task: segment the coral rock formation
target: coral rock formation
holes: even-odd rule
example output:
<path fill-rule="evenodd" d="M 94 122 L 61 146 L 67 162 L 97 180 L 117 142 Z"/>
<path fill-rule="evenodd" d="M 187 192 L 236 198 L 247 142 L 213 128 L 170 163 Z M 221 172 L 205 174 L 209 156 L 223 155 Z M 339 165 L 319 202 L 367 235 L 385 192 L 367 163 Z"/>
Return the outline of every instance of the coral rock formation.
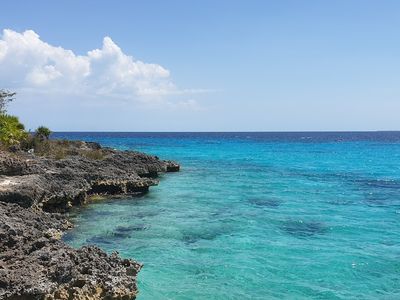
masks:
<path fill-rule="evenodd" d="M 137 293 L 136 276 L 142 265 L 130 259 L 121 259 L 116 252 L 109 255 L 97 247 L 88 246 L 77 249 L 70 247 L 61 240 L 62 233 L 72 226 L 64 213 L 69 207 L 87 202 L 91 195 L 130 194 L 143 193 L 151 186 L 158 183 L 156 179 L 159 173 L 179 171 L 179 165 L 171 161 L 162 161 L 156 157 L 137 152 L 119 151 L 101 147 L 94 143 L 72 142 L 67 146 L 80 154 L 84 151 L 101 150 L 101 159 L 88 158 L 83 155 L 69 155 L 62 159 L 36 156 L 31 154 L 0 152 L 0 299 L 134 299 Z"/>

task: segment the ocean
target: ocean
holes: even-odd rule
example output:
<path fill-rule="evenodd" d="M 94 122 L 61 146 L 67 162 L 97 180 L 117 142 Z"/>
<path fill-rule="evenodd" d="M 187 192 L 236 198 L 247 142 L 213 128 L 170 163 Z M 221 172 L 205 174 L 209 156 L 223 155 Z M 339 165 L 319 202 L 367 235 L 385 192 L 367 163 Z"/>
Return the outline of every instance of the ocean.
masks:
<path fill-rule="evenodd" d="M 76 227 L 63 238 L 74 247 L 95 243 L 107 252 L 118 251 L 121 256 L 135 259 L 145 264 L 138 277 L 140 293 L 138 300 L 157 299 L 400 299 L 400 132 L 331 132 L 261 133 L 54 133 L 55 138 L 79 139 L 98 142 L 105 146 L 126 150 L 137 150 L 178 161 L 182 167 L 180 172 L 162 175 L 158 186 L 151 188 L 149 193 L 135 198 L 127 197 L 96 202 L 73 211 L 71 216 Z"/>

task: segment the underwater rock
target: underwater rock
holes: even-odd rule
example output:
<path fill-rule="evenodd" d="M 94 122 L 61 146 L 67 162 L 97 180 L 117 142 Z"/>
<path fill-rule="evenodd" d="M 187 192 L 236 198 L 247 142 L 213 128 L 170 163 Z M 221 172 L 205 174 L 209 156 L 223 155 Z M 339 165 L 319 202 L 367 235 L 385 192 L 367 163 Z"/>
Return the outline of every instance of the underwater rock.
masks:
<path fill-rule="evenodd" d="M 316 235 L 324 234 L 327 230 L 326 226 L 323 223 L 319 222 L 310 221 L 296 220 L 288 220 L 283 223 L 281 227 L 282 230 L 291 235 L 298 237 L 310 237 Z"/>
<path fill-rule="evenodd" d="M 181 239 L 185 244 L 192 244 L 197 242 L 201 240 L 210 240 L 210 241 L 218 238 L 218 237 L 232 233 L 232 229 L 228 226 L 208 226 L 208 227 L 204 225 L 205 226 L 200 226 L 196 228 L 188 229 L 186 229 L 182 232 Z"/>
<path fill-rule="evenodd" d="M 148 225 L 144 224 L 136 224 L 138 225 L 122 226 L 118 226 L 116 227 L 114 232 L 117 233 L 130 233 L 136 231 L 141 231 L 146 230 L 150 227 Z"/>
<path fill-rule="evenodd" d="M 114 229 L 116 230 L 111 231 L 101 234 L 93 236 L 87 239 L 86 242 L 89 244 L 94 244 L 99 246 L 104 245 L 111 245 L 116 243 L 120 243 L 123 240 L 130 237 L 133 233 L 134 232 L 145 230 L 149 228 L 150 227 L 144 224 L 140 224 L 142 225 L 123 226 L 119 226 Z"/>
<path fill-rule="evenodd" d="M 354 182 L 358 183 L 361 186 L 365 188 L 385 189 L 394 190 L 398 191 L 400 188 L 400 180 L 396 180 L 392 179 L 393 180 L 373 179 L 359 179 Z"/>
<path fill-rule="evenodd" d="M 264 199 L 260 198 L 256 198 L 254 199 L 249 199 L 248 202 L 253 205 L 258 206 L 274 208 L 278 207 L 281 203 L 281 200 L 274 198 L 266 198 Z"/>

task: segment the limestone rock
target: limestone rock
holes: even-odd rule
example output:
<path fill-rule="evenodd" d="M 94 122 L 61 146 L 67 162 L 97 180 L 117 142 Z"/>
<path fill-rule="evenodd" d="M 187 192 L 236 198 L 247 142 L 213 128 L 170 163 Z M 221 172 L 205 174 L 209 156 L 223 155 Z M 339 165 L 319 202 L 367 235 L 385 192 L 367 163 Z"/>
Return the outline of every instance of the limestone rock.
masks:
<path fill-rule="evenodd" d="M 97 143 L 70 142 L 68 156 L 62 159 L 42 157 L 26 153 L 13 153 L 0 151 L 0 299 L 94 299 L 133 299 L 137 296 L 136 276 L 143 265 L 133 260 L 120 258 L 117 253 L 108 254 L 94 246 L 87 246 L 77 249 L 70 247 L 61 240 L 62 233 L 71 227 L 65 212 L 69 207 L 83 203 L 97 195 L 133 194 L 146 192 L 149 187 L 158 183 L 156 178 L 160 172 L 179 172 L 179 165 L 174 162 L 161 160 L 157 157 L 136 152 L 120 151 L 100 147 Z M 100 159 L 92 159 L 80 154 L 94 150 L 101 151 Z"/>

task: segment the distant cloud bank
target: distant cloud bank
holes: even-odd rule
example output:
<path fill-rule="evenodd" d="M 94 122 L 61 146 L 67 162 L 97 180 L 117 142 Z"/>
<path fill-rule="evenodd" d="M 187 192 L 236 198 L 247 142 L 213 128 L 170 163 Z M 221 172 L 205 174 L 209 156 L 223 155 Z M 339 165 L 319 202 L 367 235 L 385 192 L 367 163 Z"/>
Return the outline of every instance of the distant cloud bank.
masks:
<path fill-rule="evenodd" d="M 51 45 L 43 41 L 38 34 L 31 30 L 20 33 L 7 29 L 5 29 L 0 40 L 0 81 L 4 87 L 15 89 L 25 89 L 39 92 L 44 90 L 50 92 L 115 97 L 145 101 L 151 99 L 173 94 L 181 94 L 185 91 L 178 90 L 171 80 L 169 71 L 158 64 L 145 63 L 125 54 L 109 37 L 104 37 L 102 48 L 88 51 L 86 55 L 76 55 L 73 51 Z"/>

